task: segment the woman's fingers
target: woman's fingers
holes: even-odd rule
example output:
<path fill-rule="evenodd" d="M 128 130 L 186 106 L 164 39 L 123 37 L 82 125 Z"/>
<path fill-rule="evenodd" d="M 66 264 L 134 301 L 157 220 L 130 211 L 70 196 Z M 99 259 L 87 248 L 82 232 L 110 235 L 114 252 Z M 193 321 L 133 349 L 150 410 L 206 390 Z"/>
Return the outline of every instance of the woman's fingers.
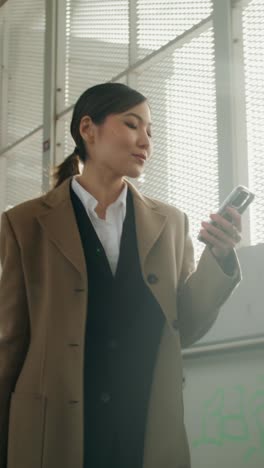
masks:
<path fill-rule="evenodd" d="M 226 256 L 241 240 L 241 216 L 236 210 L 232 208 L 228 208 L 227 211 L 231 215 L 232 219 L 231 221 L 226 220 L 224 217 L 216 213 L 210 215 L 210 217 L 214 223 L 213 224 L 205 221 L 202 222 L 202 228 L 200 234 L 211 246 L 216 248 L 220 255 L 221 256 Z"/>

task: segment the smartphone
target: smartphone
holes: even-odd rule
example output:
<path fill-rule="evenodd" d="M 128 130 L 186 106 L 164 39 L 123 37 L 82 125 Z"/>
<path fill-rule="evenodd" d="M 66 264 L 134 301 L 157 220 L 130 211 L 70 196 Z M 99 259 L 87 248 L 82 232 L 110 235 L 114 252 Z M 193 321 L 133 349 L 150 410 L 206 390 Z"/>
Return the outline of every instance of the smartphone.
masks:
<path fill-rule="evenodd" d="M 229 221 L 233 220 L 231 216 L 227 211 L 226 213 L 226 208 L 229 206 L 236 209 L 241 215 L 253 200 L 255 196 L 246 186 L 239 185 L 231 192 L 220 206 L 217 212 L 219 214 Z M 218 224 L 214 221 L 210 219 L 209 223 L 215 226 Z M 198 239 L 202 242 L 207 243 L 199 234 Z"/>

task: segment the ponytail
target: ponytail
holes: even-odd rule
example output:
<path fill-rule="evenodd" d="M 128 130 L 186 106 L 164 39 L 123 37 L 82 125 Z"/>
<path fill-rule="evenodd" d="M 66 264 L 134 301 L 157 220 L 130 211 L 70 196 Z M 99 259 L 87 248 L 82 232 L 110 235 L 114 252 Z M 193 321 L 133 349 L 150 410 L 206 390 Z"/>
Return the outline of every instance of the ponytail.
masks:
<path fill-rule="evenodd" d="M 70 177 L 75 175 L 80 174 L 79 165 L 80 159 L 75 149 L 73 153 L 68 156 L 61 164 L 56 167 L 53 175 L 54 187 L 55 188 L 59 186 L 63 181 Z"/>

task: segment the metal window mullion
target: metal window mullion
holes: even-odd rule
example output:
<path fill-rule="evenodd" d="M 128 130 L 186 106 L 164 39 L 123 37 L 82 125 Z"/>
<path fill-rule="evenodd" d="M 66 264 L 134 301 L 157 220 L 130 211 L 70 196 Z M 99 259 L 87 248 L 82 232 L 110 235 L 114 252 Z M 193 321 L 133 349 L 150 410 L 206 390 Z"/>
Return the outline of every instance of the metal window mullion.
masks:
<path fill-rule="evenodd" d="M 195 345 L 188 349 L 183 349 L 182 354 L 183 359 L 196 358 L 206 356 L 211 356 L 214 354 L 220 354 L 228 352 L 248 350 L 256 348 L 264 348 L 264 336 L 257 337 L 242 338 L 235 340 L 226 340 L 226 342 L 218 343 L 207 343 L 200 345 Z"/>
<path fill-rule="evenodd" d="M 56 101 L 55 97 L 56 89 L 56 54 L 57 50 L 56 46 L 57 0 L 45 0 L 45 11 L 46 19 L 45 42 L 44 67 L 44 83 L 43 116 L 43 146 L 42 169 L 42 191 L 45 192 L 50 189 L 50 177 L 52 166 L 54 165 L 55 143 L 55 137 L 56 129 L 55 125 L 56 117 Z"/>
<path fill-rule="evenodd" d="M 4 149 L 7 145 L 8 139 L 8 101 L 9 79 L 9 71 L 8 73 L 9 65 L 8 59 L 9 37 L 10 30 L 9 25 L 9 16 L 8 16 L 10 5 L 8 2 L 3 9 L 4 13 L 3 30 L 3 41 L 1 45 L 2 49 L 1 55 L 2 57 L 2 61 L 1 65 L 2 71 L 1 94 L 1 105 L 2 123 L 0 131 L 1 145 Z M 4 211 L 6 207 L 7 193 L 7 155 L 4 154 L 0 159 L 0 212 Z"/>
<path fill-rule="evenodd" d="M 66 45 L 66 14 L 67 2 L 64 0 L 58 0 L 57 31 L 57 61 L 56 65 L 57 69 L 56 74 L 56 104 L 57 114 L 63 111 L 65 107 L 65 97 L 66 75 L 67 48 Z M 60 120 L 59 117 L 56 121 L 56 144 L 55 159 L 54 163 L 57 165 L 61 163 L 64 159 L 65 149 L 65 119 L 63 116 Z"/>
<path fill-rule="evenodd" d="M 128 62 L 129 64 L 129 69 L 137 62 L 138 58 L 138 44 L 137 29 L 138 23 L 137 6 L 138 0 L 129 0 L 129 58 Z M 127 84 L 133 88 L 137 88 L 137 75 L 133 69 L 127 73 Z"/>
<path fill-rule="evenodd" d="M 252 0 L 232 0 L 232 6 L 235 7 L 238 5 L 242 8 L 246 8 L 248 5 Z"/>
<path fill-rule="evenodd" d="M 2 117 L 1 140 L 1 147 L 5 148 L 8 143 L 8 108 L 9 86 L 9 79 L 10 81 L 9 73 L 9 46 L 10 28 L 9 15 L 10 7 L 10 3 L 6 3 L 4 10 L 4 21 L 3 32 L 2 55 L 2 65 L 1 63 L 2 71 L 2 75 L 1 98 L 1 111 L 3 118 Z"/>
<path fill-rule="evenodd" d="M 232 11 L 231 0 L 213 0 L 213 20 L 215 44 L 215 71 L 216 93 L 217 131 L 218 158 L 219 176 L 219 196 L 221 203 L 227 195 L 234 187 L 236 179 L 235 176 L 235 156 L 236 150 L 235 146 L 234 113 L 233 90 L 234 92 L 233 79 L 232 46 Z"/>
<path fill-rule="evenodd" d="M 233 58 L 232 56 L 234 75 L 233 97 L 234 103 L 234 115 L 235 161 L 235 172 L 234 177 L 236 184 L 249 185 L 248 160 L 247 130 L 246 117 L 246 100 L 245 77 L 244 59 L 243 36 L 243 26 L 242 22 L 243 14 L 243 2 L 237 2 L 233 7 L 232 14 L 232 18 Z M 243 215 L 242 219 L 243 231 L 243 238 L 240 244 L 240 247 L 247 245 L 250 245 L 250 210 L 248 209 Z"/>

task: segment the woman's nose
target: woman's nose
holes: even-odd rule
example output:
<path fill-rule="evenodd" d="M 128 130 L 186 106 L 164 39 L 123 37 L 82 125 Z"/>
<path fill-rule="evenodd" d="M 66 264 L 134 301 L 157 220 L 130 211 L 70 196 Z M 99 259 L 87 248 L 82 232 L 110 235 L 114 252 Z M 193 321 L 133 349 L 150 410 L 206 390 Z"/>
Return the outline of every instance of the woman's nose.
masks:
<path fill-rule="evenodd" d="M 147 149 L 150 147 L 150 138 L 147 133 L 142 133 L 139 138 L 138 142 L 139 146 Z"/>

